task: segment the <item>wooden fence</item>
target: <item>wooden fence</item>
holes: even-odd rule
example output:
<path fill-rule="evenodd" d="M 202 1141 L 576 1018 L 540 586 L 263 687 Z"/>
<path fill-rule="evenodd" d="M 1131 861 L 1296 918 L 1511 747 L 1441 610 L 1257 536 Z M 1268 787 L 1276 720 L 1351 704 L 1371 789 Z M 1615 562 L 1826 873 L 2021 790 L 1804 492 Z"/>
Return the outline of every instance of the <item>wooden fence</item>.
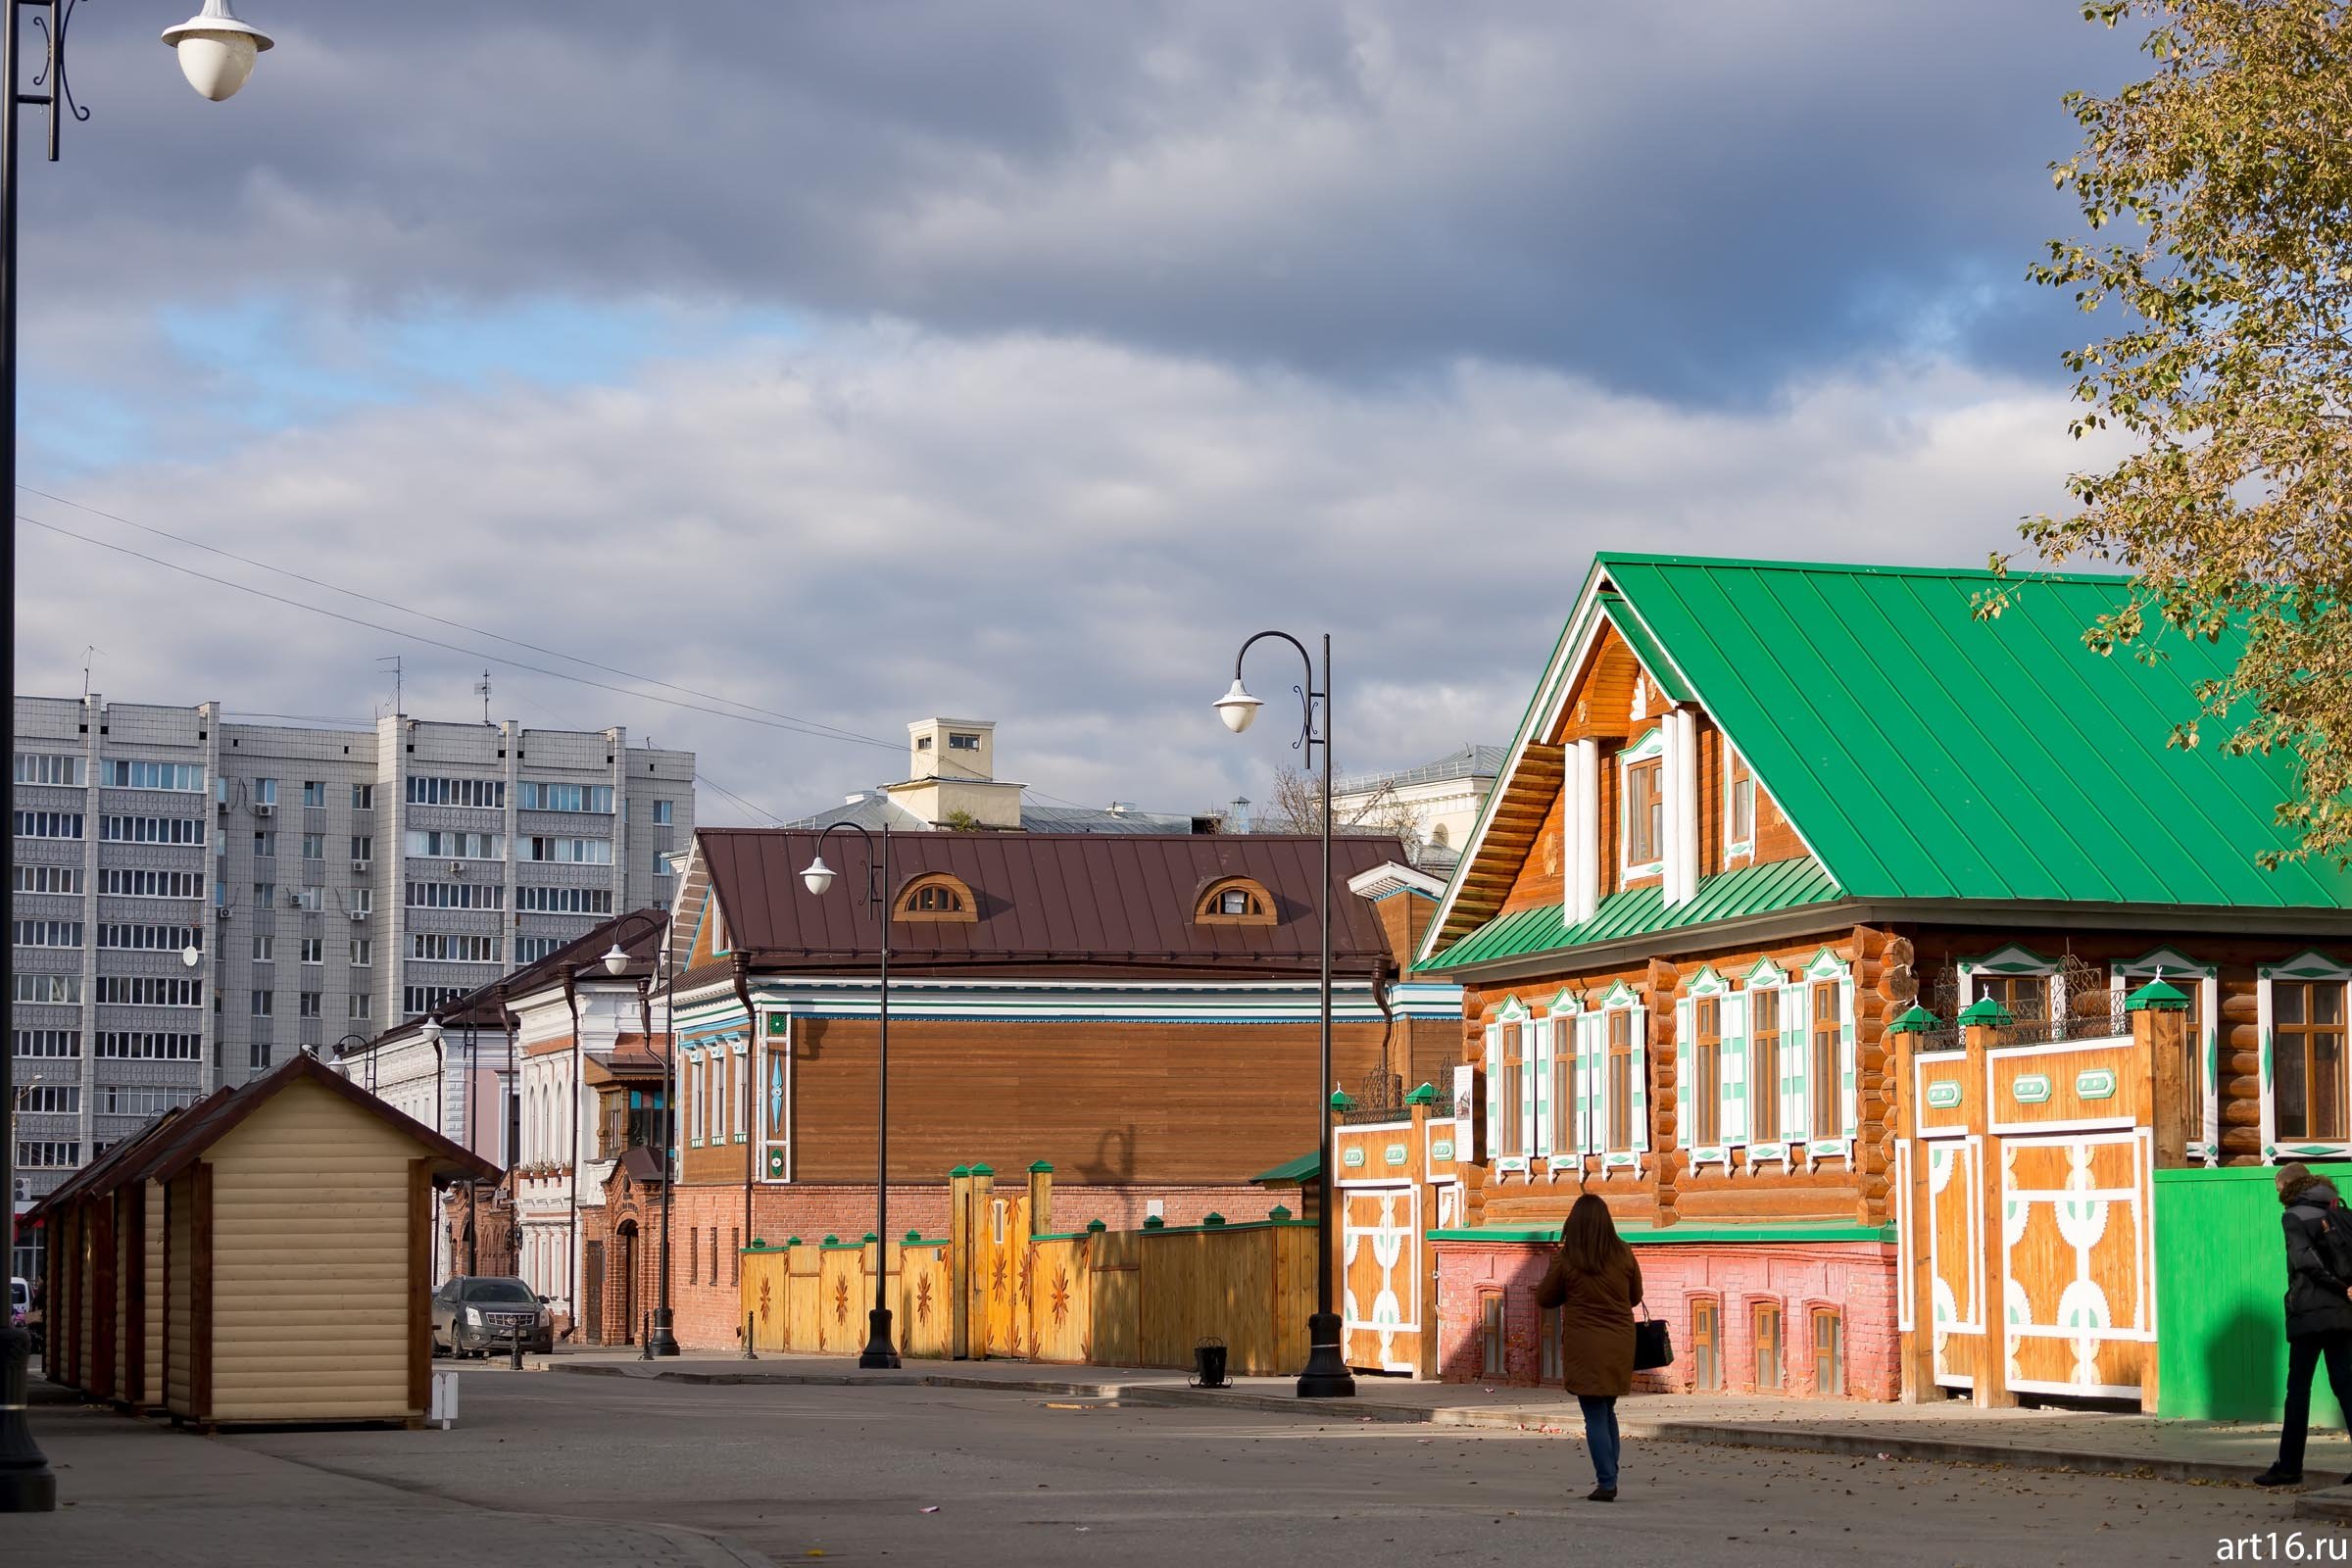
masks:
<path fill-rule="evenodd" d="M 1151 1220 L 1139 1231 L 1038 1232 L 1030 1225 L 1051 1213 L 1051 1172 L 1033 1167 L 1027 1192 L 996 1197 L 987 1166 L 959 1169 L 953 1181 L 956 1219 L 947 1239 L 805 1245 L 756 1246 L 744 1251 L 742 1311 L 753 1321 L 756 1349 L 852 1355 L 864 1345 L 877 1266 L 887 1266 L 896 1336 L 903 1356 L 931 1358 L 1003 1356 L 1051 1363 L 1190 1368 L 1198 1343 L 1212 1336 L 1227 1344 L 1229 1371 L 1241 1376 L 1297 1372 L 1307 1355 L 1306 1321 L 1315 1298 L 1316 1231 L 1279 1206 L 1264 1220 L 1170 1228 Z"/>

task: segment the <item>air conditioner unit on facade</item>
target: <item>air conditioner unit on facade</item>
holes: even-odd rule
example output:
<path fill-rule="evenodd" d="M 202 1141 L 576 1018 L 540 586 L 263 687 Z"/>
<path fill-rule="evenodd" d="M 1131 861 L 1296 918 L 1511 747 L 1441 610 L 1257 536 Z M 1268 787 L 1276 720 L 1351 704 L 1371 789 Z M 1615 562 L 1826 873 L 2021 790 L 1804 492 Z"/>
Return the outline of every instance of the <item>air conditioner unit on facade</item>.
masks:
<path fill-rule="evenodd" d="M 352 909 L 347 911 L 350 919 L 355 922 L 364 922 L 368 916 L 368 911 L 362 909 Z"/>
<path fill-rule="evenodd" d="M 286 896 L 287 906 L 298 908 L 304 906 L 304 895 L 298 891 L 290 891 Z"/>
<path fill-rule="evenodd" d="M 452 861 L 449 867 L 448 875 L 453 878 L 463 878 L 467 874 L 464 862 Z"/>
<path fill-rule="evenodd" d="M 273 814 L 273 803 L 260 802 L 254 805 L 253 809 L 257 816 L 270 816 Z"/>
<path fill-rule="evenodd" d="M 356 858 L 351 861 L 351 869 L 356 872 L 366 872 L 372 866 L 369 860 Z"/>

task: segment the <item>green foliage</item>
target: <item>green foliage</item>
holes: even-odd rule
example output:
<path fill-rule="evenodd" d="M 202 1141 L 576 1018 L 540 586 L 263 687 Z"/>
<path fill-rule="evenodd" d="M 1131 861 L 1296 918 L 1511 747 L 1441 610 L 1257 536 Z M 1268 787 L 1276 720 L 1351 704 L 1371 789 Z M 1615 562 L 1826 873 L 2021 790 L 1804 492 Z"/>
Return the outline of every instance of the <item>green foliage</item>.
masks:
<path fill-rule="evenodd" d="M 969 811 L 958 808 L 944 814 L 939 825 L 946 830 L 957 832 L 976 832 L 982 830 L 982 823 Z"/>
<path fill-rule="evenodd" d="M 2232 752 L 2292 751 L 2301 787 L 2277 811 L 2300 840 L 2291 857 L 2328 856 L 2352 864 L 2352 0 L 2092 0 L 2083 16 L 2108 26 L 2145 16 L 2152 74 L 2107 97 L 2068 95 L 2084 139 L 2075 157 L 2051 167 L 2056 186 L 2073 191 L 2093 239 L 2052 241 L 2033 279 L 2072 291 L 2084 313 L 2110 312 L 2114 334 L 2065 355 L 2085 411 L 2071 425 L 2078 438 L 2110 428 L 2132 437 L 2132 452 L 2106 470 L 2071 476 L 2074 513 L 2029 519 L 2021 532 L 2044 559 L 2082 557 L 2125 564 L 2137 574 L 2132 602 L 2087 628 L 2088 647 L 2153 660 L 2164 628 L 2210 641 L 2242 630 L 2242 652 L 2229 675 L 2196 683 L 2197 711 L 2176 727 L 2174 745 L 2196 746 L 2209 719 Z M 1996 615 L 2008 589 L 1984 601 L 1980 612 Z"/>

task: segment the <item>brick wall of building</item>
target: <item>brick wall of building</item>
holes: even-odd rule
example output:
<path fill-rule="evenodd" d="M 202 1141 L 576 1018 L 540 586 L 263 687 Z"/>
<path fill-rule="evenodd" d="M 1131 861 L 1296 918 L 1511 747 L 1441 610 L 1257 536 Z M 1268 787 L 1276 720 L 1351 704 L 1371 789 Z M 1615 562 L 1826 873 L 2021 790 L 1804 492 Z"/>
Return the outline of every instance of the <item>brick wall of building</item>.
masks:
<path fill-rule="evenodd" d="M 744 1236 L 744 1193 L 741 1186 L 680 1186 L 671 1205 L 673 1328 L 682 1347 L 702 1349 L 736 1348 L 741 1343 L 739 1249 L 753 1238 L 776 1247 L 794 1236 L 812 1246 L 829 1236 L 856 1242 L 874 1230 L 875 1196 L 872 1184 L 796 1184 L 755 1186 L 750 1237 Z M 1299 1210 L 1298 1192 L 1250 1186 L 1120 1187 L 1054 1184 L 1049 1229 L 1075 1232 L 1098 1219 L 1113 1230 L 1140 1229 L 1154 1200 L 1170 1226 L 1198 1224 L 1211 1211 L 1236 1221 L 1263 1218 L 1276 1203 Z M 889 1229 L 898 1238 L 914 1229 L 927 1239 L 945 1237 L 950 1223 L 947 1186 L 893 1186 L 890 1193 Z M 639 1190 L 645 1203 L 640 1222 L 648 1255 L 660 1246 L 659 1191 Z M 998 1194 L 1026 1194 L 1027 1174 L 998 1175 Z"/>
<path fill-rule="evenodd" d="M 1637 1392 L 1691 1392 L 1696 1369 L 1691 1303 L 1702 1297 L 1719 1302 L 1720 1393 L 1755 1393 L 1755 1304 L 1772 1303 L 1781 1309 L 1785 1394 L 1807 1397 L 1824 1392 L 1816 1389 L 1812 1313 L 1817 1307 L 1838 1311 L 1843 1338 L 1844 1389 L 1826 1396 L 1889 1401 L 1899 1395 L 1895 1249 L 1887 1244 L 1866 1243 L 1647 1244 L 1637 1248 L 1650 1312 L 1669 1322 L 1677 1357 L 1672 1366 L 1637 1378 Z M 1553 1250 L 1541 1244 L 1438 1242 L 1440 1367 L 1444 1381 L 1535 1384 L 1542 1381 L 1542 1317 L 1533 1297 Z M 1502 1303 L 1502 1371 L 1489 1368 L 1486 1297 L 1499 1294 Z"/>

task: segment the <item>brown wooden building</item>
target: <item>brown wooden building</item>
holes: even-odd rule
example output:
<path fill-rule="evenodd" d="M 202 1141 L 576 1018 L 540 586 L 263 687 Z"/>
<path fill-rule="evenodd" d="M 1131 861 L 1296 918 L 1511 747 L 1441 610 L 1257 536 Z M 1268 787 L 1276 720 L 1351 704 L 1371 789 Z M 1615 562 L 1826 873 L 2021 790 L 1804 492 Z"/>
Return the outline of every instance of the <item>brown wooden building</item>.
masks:
<path fill-rule="evenodd" d="M 1986 573 L 1604 555 L 1588 579 L 1413 971 L 1461 982 L 1481 1108 L 1460 1223 L 1435 1232 L 1442 1350 L 1447 1376 L 1536 1381 L 1551 1367 L 1551 1334 L 1531 1299 L 1544 1250 L 1581 1191 L 1601 1193 L 1632 1242 L 1683 1356 L 1660 1387 L 1893 1397 L 1898 1391 L 2147 1397 L 2155 1381 L 2153 1174 L 2159 1164 L 2343 1156 L 2352 1147 L 2344 1057 L 2352 880 L 2332 867 L 2257 862 L 2284 846 L 2270 809 L 2294 787 L 2278 760 L 2167 748 L 2171 722 L 2194 710 L 2192 680 L 2230 653 L 2170 642 L 2155 664 L 2088 653 L 2080 631 L 2129 591 L 2119 577 L 2036 578 L 1998 619 L 1976 614 Z"/>
<path fill-rule="evenodd" d="M 1250 1186 L 1250 1178 L 1314 1147 L 1328 1095 L 1318 1071 L 1317 841 L 1298 836 L 933 832 L 890 838 L 890 1230 L 945 1235 L 950 1170 L 985 1163 L 1011 1173 L 1042 1161 L 1054 1171 L 1057 1224 L 1195 1223 L 1212 1211 L 1243 1219 L 1299 1195 Z M 878 948 L 860 845 L 838 834 L 824 847 L 841 877 L 821 898 L 801 881 L 818 844 L 807 831 L 703 829 L 697 835 L 678 903 L 681 1178 L 671 1215 L 677 1332 L 686 1345 L 733 1344 L 739 1251 L 751 1240 L 859 1238 L 875 1228 Z M 1448 1077 L 1459 1052 L 1459 991 L 1446 983 L 1405 983 L 1400 972 L 1435 902 L 1438 884 L 1405 867 L 1396 840 L 1340 838 L 1334 887 L 1335 1072 L 1349 1089 Z"/>

